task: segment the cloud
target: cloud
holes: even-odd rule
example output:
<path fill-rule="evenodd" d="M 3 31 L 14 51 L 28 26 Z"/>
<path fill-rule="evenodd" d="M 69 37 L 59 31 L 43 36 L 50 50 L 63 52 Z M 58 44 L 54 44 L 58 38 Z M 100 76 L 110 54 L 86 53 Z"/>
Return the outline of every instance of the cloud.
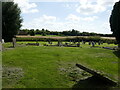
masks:
<path fill-rule="evenodd" d="M 93 21 L 99 17 L 96 16 L 91 16 L 93 17 L 89 17 L 81 18 L 81 20 L 88 21 Z"/>
<path fill-rule="evenodd" d="M 42 15 L 41 17 L 35 18 L 30 22 L 23 22 L 23 28 L 37 28 L 44 27 L 42 28 L 49 27 L 55 23 L 57 19 L 55 16 Z"/>
<path fill-rule="evenodd" d="M 21 9 L 22 13 L 26 14 L 27 13 L 36 13 L 40 11 L 37 9 L 37 5 L 34 3 L 29 3 L 29 0 L 14 0 L 14 2 L 18 4 L 18 5 Z"/>
<path fill-rule="evenodd" d="M 79 21 L 80 19 L 81 18 L 75 15 L 71 14 L 67 16 L 66 20 L 71 21 Z"/>
<path fill-rule="evenodd" d="M 58 19 L 54 16 L 42 15 L 43 16 L 33 19 L 33 22 L 40 23 L 51 23 L 56 21 Z"/>
<path fill-rule="evenodd" d="M 75 22 L 84 21 L 93 21 L 98 18 L 97 16 L 85 17 L 79 17 L 75 15 L 71 14 L 70 14 L 64 19 L 66 20 Z"/>
<path fill-rule="evenodd" d="M 117 0 L 110 0 L 112 1 L 108 0 L 80 0 L 80 3 L 77 9 L 76 10 L 77 12 L 81 14 L 88 15 L 102 12 L 106 11 L 108 7 L 113 6 L 116 1 L 119 1 Z"/>
<path fill-rule="evenodd" d="M 95 31 L 94 25 L 90 24 L 92 23 L 87 21 L 91 21 L 97 18 L 96 16 L 88 17 L 86 17 L 82 18 L 84 17 L 79 17 L 72 14 L 70 14 L 70 16 L 69 14 L 67 18 L 66 16 L 66 21 L 61 21 L 60 23 L 58 18 L 54 16 L 42 15 L 41 17 L 35 18 L 32 20 L 30 21 L 32 22 L 23 22 L 23 27 L 21 28 L 36 29 L 42 29 L 42 28 L 54 31 L 58 31 L 69 30 L 74 29 L 82 31 L 80 32 L 85 31 L 91 32 Z M 75 20 L 78 20 L 78 22 L 72 22 Z M 73 21 L 68 20 L 70 19 L 73 20 Z M 81 20 L 83 21 L 80 21 Z"/>
<path fill-rule="evenodd" d="M 105 22 L 102 24 L 102 28 L 107 29 L 105 30 L 110 30 L 110 26 L 109 22 Z"/>

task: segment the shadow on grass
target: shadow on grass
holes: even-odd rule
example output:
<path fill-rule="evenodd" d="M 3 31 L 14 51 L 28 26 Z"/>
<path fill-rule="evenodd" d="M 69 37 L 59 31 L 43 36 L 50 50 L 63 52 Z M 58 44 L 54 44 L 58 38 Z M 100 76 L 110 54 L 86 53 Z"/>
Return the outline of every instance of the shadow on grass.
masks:
<path fill-rule="evenodd" d="M 112 52 L 119 58 L 120 58 L 120 50 L 116 51 Z"/>
<path fill-rule="evenodd" d="M 72 89 L 79 88 L 85 90 L 90 90 L 88 89 L 93 90 L 112 90 L 112 89 L 115 85 L 110 84 L 94 76 L 88 78 L 87 79 L 78 81 L 75 85 L 73 85 Z M 114 89 L 113 88 L 113 90 L 114 90 Z"/>

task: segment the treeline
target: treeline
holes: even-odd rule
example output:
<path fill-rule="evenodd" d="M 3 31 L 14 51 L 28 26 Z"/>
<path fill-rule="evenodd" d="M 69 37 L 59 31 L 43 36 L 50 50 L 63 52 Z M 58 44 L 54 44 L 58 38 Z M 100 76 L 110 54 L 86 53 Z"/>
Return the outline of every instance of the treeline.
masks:
<path fill-rule="evenodd" d="M 19 31 L 18 35 L 32 35 L 30 36 L 39 35 L 45 36 L 48 35 L 52 35 L 65 36 L 98 36 L 109 37 L 113 37 L 113 35 L 111 34 L 103 34 L 93 33 L 85 32 L 81 32 L 77 30 L 71 29 L 73 30 L 59 32 L 57 31 L 50 31 L 46 29 L 47 30 L 43 29 L 42 30 L 36 29 L 37 30 L 33 29 L 23 29 Z"/>

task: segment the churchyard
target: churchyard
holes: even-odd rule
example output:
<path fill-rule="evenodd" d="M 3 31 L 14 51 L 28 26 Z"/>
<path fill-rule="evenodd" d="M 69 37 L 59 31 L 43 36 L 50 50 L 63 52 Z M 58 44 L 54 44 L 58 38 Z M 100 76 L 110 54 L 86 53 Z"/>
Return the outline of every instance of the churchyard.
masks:
<path fill-rule="evenodd" d="M 83 65 L 89 68 L 94 70 L 104 76 L 107 77 L 116 82 L 118 82 L 118 61 L 120 58 L 120 52 L 116 50 L 117 45 L 113 44 L 94 42 L 86 42 L 82 41 L 78 42 L 60 41 L 15 41 L 15 48 L 13 48 L 13 43 L 9 42 L 3 44 L 2 58 L 3 64 L 2 62 L 3 68 L 3 88 L 74 88 L 78 87 L 81 88 L 85 88 L 86 86 L 95 88 L 96 87 L 104 87 L 109 88 L 114 86 L 106 85 L 108 84 L 95 83 L 96 81 L 98 82 L 102 82 L 99 80 L 97 80 L 93 82 L 92 84 L 91 79 L 95 80 L 95 78 L 89 73 L 81 69 L 76 66 L 76 63 Z"/>

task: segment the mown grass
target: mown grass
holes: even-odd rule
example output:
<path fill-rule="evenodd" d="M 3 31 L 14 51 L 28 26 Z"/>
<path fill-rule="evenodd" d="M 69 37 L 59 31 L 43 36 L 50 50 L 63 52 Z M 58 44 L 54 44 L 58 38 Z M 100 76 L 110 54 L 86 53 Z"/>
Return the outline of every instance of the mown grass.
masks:
<path fill-rule="evenodd" d="M 74 65 L 77 63 L 84 65 L 90 68 L 98 71 L 103 72 L 109 77 L 112 79 L 117 81 L 118 79 L 118 60 L 119 58 L 115 55 L 113 50 L 109 50 L 100 48 L 90 48 L 90 46 L 86 44 L 81 46 L 83 47 L 82 48 L 78 47 L 55 47 L 35 46 L 17 47 L 14 49 L 2 51 L 4 52 L 2 54 L 3 66 L 11 68 L 11 67 L 15 67 L 22 68 L 22 69 L 24 73 L 22 78 L 16 81 L 18 82 L 15 83 L 11 81 L 13 80 L 10 81 L 5 78 L 3 78 L 3 87 L 6 88 L 13 88 L 11 87 L 18 88 L 71 88 L 76 82 L 71 81 L 68 74 L 67 73 L 69 72 L 61 72 L 61 69 L 66 69 L 71 68 L 71 72 L 72 70 L 72 68 L 78 68 Z M 9 45 L 3 45 L 6 47 L 10 45 L 10 43 L 7 44 Z M 104 45 L 108 46 L 107 44 Z M 115 45 L 110 45 L 113 46 Z"/>
<path fill-rule="evenodd" d="M 47 35 L 45 36 L 52 37 L 57 37 L 61 35 Z M 42 35 L 36 34 L 35 36 L 44 36 Z"/>

